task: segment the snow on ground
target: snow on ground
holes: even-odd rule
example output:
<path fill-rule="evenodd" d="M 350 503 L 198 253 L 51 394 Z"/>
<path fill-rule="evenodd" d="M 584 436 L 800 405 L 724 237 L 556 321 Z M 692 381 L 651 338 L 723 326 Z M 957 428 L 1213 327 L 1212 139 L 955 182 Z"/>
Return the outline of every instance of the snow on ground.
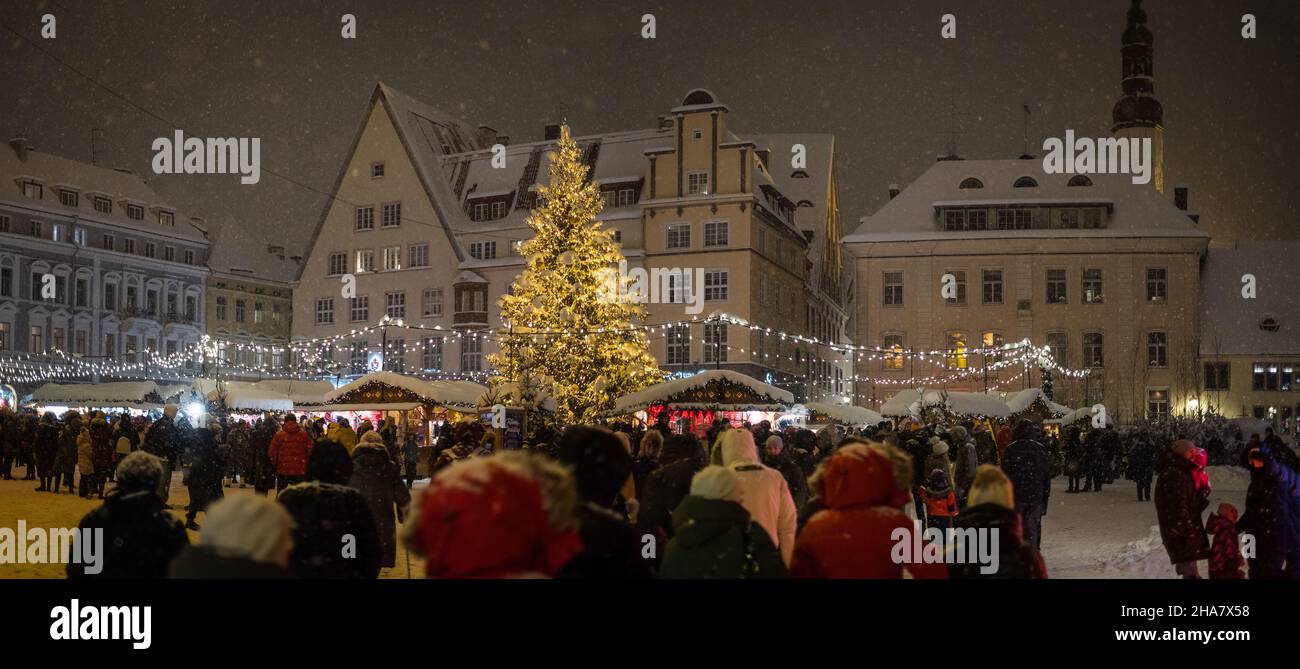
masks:
<path fill-rule="evenodd" d="M 1064 476 L 1054 479 L 1048 514 L 1043 520 L 1042 552 L 1051 578 L 1178 578 L 1160 539 L 1154 503 L 1136 501 L 1136 486 L 1132 481 L 1120 480 L 1103 487 L 1102 492 L 1067 493 L 1068 481 Z M 1242 512 L 1250 473 L 1238 467 L 1209 467 L 1213 492 L 1206 515 L 1216 510 L 1221 502 L 1230 502 Z M 1201 575 L 1207 575 L 1206 563 L 1201 561 Z"/>
<path fill-rule="evenodd" d="M 27 528 L 76 528 L 84 515 L 100 504 L 100 500 L 85 500 L 74 494 L 60 493 L 35 492 L 37 481 L 18 480 L 18 476 L 25 475 L 24 468 L 14 467 L 15 481 L 0 480 L 0 528 L 18 529 L 18 520 L 25 520 Z M 64 564 L 0 564 L 0 579 L 17 578 L 64 578 L 66 574 Z M 181 472 L 174 472 L 170 498 L 173 515 L 183 520 L 189 492 L 182 484 Z M 407 578 L 408 552 L 399 543 L 396 568 L 381 570 L 380 578 Z M 423 577 L 423 560 L 409 555 L 410 576 L 417 579 Z M 253 494 L 252 487 L 241 489 L 236 486 L 223 488 L 226 495 Z M 188 531 L 191 544 L 198 541 L 199 533 Z M 204 514 L 200 513 L 197 520 L 201 528 L 204 521 Z M 422 488 L 423 484 L 417 480 L 416 488 Z"/>

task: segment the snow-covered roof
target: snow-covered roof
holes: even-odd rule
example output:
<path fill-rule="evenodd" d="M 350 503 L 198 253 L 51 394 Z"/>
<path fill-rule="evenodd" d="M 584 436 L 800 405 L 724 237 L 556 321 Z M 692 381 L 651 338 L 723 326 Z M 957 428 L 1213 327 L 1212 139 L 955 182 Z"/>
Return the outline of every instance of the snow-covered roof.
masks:
<path fill-rule="evenodd" d="M 245 275 L 257 279 L 282 283 L 286 283 L 295 277 L 299 263 L 289 259 L 298 252 L 286 248 L 284 259 L 268 251 L 268 245 L 286 246 L 283 240 L 285 231 L 276 226 L 263 226 L 260 235 L 250 231 L 247 226 L 228 216 L 212 227 L 213 246 L 207 262 L 209 268 L 218 273 Z"/>
<path fill-rule="evenodd" d="M 1006 403 L 999 398 L 981 393 L 957 392 L 948 391 L 947 396 L 946 409 L 952 413 L 960 415 L 978 416 L 1009 417 L 1012 412 Z M 883 405 L 880 412 L 883 416 L 900 417 L 913 415 L 912 405 L 922 399 L 922 391 L 914 389 L 905 389 L 900 391 Z M 925 390 L 923 406 L 935 407 L 944 405 L 944 390 Z"/>
<path fill-rule="evenodd" d="M 655 404 L 668 404 L 675 409 L 713 409 L 727 411 L 772 411 L 783 410 L 793 403 L 793 395 L 788 391 L 775 387 L 743 374 L 729 370 L 711 370 L 684 378 L 669 380 L 619 398 L 615 401 L 615 413 L 628 414 L 643 410 Z M 712 402 L 685 402 L 673 401 L 675 397 L 687 391 L 704 387 L 715 381 L 725 381 L 743 386 L 753 393 L 755 401 L 726 403 Z"/>
<path fill-rule="evenodd" d="M 328 392 L 324 395 L 325 409 L 330 408 L 329 403 L 339 399 L 358 389 L 373 383 L 377 383 L 403 389 L 431 403 L 468 408 L 477 407 L 479 399 L 487 389 L 482 385 L 466 381 L 430 381 L 388 371 L 377 371 L 365 375 L 343 386 Z"/>
<path fill-rule="evenodd" d="M 156 381 L 124 381 L 117 382 L 74 384 L 47 383 L 37 388 L 32 395 L 32 401 L 37 404 L 86 406 L 101 407 L 144 404 L 146 396 L 153 392 L 163 396 Z"/>
<path fill-rule="evenodd" d="M 1086 420 L 1090 421 L 1093 416 L 1092 407 L 1083 407 L 1067 413 L 1063 416 L 1044 421 L 1046 423 L 1069 425 Z M 1109 425 L 1114 425 L 1114 418 L 1108 413 L 1106 416 L 1106 423 Z"/>
<path fill-rule="evenodd" d="M 816 402 L 810 402 L 803 405 L 810 412 L 824 415 L 839 423 L 856 426 L 875 425 L 884 420 L 881 414 L 871 409 L 850 405 L 834 405 Z"/>
<path fill-rule="evenodd" d="M 1133 185 L 1131 174 L 1087 174 L 1092 186 L 1068 186 L 1073 174 L 1045 174 L 1040 159 L 1027 160 L 967 160 L 937 161 L 911 184 L 872 215 L 864 217 L 856 231 L 844 238 L 845 242 L 871 242 L 979 238 L 1185 237 L 1208 239 L 1209 235 L 1198 227 L 1190 218 L 1150 185 Z M 1062 229 L 943 231 L 936 210 L 938 206 L 992 207 L 1009 204 L 1040 205 L 1057 202 L 1060 206 L 1113 203 L 1105 229 Z M 1038 183 L 1037 187 L 1015 188 L 1013 184 L 1022 176 L 1030 176 Z M 960 184 L 967 178 L 977 178 L 983 184 L 983 188 L 961 189 Z"/>
<path fill-rule="evenodd" d="M 1300 272 L 1294 260 L 1300 256 L 1300 240 L 1273 240 L 1269 241 L 1239 241 L 1231 248 L 1209 250 L 1201 276 L 1201 324 L 1200 353 L 1205 356 L 1224 355 L 1300 355 L 1300 317 L 1296 316 L 1295 308 L 1300 290 Z M 1254 275 L 1256 292 L 1254 298 L 1243 297 L 1243 275 Z M 1276 331 L 1261 328 L 1261 322 L 1270 317 L 1277 323 Z"/>
<path fill-rule="evenodd" d="M 139 176 L 129 171 L 107 168 L 50 154 L 36 149 L 29 149 L 25 161 L 6 146 L 0 152 L 0 199 L 26 200 L 16 179 L 20 176 L 42 180 L 45 185 L 42 201 L 44 206 L 92 221 L 98 220 L 108 222 L 116 226 L 189 241 L 206 245 L 207 239 L 201 230 L 190 222 L 189 218 L 170 205 Z M 118 203 L 125 201 L 173 212 L 175 226 L 167 227 L 158 224 L 156 214 L 148 211 L 143 221 L 128 218 L 126 208 Z M 55 185 L 74 187 L 82 193 L 77 207 L 66 207 L 60 201 Z M 91 194 L 107 195 L 113 202 L 112 213 L 105 214 L 95 210 Z"/>
<path fill-rule="evenodd" d="M 320 403 L 324 401 L 324 395 L 335 388 L 330 382 L 322 380 L 273 379 L 256 382 L 255 386 L 260 389 L 266 389 L 280 393 L 288 397 L 295 405 L 300 404 Z"/>
<path fill-rule="evenodd" d="M 1004 400 L 1012 414 L 1018 414 L 1023 412 L 1031 406 L 1035 401 L 1040 399 L 1045 403 L 1053 417 L 1065 416 L 1074 410 L 1069 407 L 1056 403 L 1047 398 L 1040 388 L 1029 388 L 1006 396 Z M 990 391 L 991 396 L 997 391 Z"/>

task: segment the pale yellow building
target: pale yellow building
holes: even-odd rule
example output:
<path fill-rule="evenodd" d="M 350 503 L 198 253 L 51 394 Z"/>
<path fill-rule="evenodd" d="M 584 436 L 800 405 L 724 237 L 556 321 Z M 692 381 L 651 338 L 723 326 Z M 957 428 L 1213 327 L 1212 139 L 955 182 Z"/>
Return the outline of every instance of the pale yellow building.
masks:
<path fill-rule="evenodd" d="M 213 251 L 208 262 L 210 271 L 205 304 L 207 333 L 211 341 L 205 356 L 203 374 L 214 377 L 256 380 L 285 374 L 290 370 L 293 359 L 288 347 L 292 329 L 292 291 L 289 282 L 294 276 L 301 258 L 291 255 L 282 245 L 261 243 L 239 223 L 228 218 L 215 227 Z"/>

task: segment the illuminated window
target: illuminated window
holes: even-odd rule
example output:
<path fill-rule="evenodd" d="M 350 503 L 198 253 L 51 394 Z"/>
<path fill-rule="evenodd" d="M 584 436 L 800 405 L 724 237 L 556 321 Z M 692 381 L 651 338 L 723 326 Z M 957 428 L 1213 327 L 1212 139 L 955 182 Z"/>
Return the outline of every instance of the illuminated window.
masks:
<path fill-rule="evenodd" d="M 966 369 L 968 365 L 968 359 L 967 352 L 968 350 L 966 334 L 960 332 L 948 333 L 947 342 L 947 347 L 948 351 L 947 362 L 948 367 L 956 369 Z"/>

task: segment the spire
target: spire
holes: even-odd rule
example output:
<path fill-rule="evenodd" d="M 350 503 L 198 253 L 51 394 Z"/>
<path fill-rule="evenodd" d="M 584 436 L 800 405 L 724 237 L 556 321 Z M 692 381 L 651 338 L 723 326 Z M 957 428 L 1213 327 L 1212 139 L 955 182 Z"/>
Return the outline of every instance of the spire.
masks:
<path fill-rule="evenodd" d="M 1163 123 L 1163 107 L 1154 97 L 1153 34 L 1146 26 L 1147 15 L 1141 6 L 1141 0 L 1133 0 L 1127 15 L 1127 25 L 1121 39 L 1122 69 L 1121 83 L 1123 95 L 1113 109 L 1113 131 L 1131 127 L 1156 127 Z"/>

